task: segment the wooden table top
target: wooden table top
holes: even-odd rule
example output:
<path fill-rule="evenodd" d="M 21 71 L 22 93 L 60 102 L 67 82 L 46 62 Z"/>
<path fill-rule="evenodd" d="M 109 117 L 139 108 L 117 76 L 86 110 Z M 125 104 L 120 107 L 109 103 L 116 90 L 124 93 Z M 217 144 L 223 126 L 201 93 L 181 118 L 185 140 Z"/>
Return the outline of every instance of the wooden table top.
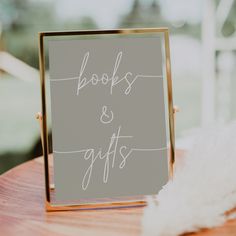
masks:
<path fill-rule="evenodd" d="M 44 187 L 43 166 L 42 157 L 40 157 L 16 167 L 0 176 L 0 234 L 5 236 L 14 235 L 35 236 L 39 235 L 42 236 L 46 235 L 71 236 L 77 235 L 88 236 L 137 236 L 142 235 L 141 224 L 144 207 L 121 209 L 95 210 L 79 211 L 49 212 L 45 212 L 44 203 Z M 223 226 L 210 230 L 206 230 L 197 234 L 189 234 L 187 235 L 201 236 L 236 235 L 236 221 L 230 221 Z"/>

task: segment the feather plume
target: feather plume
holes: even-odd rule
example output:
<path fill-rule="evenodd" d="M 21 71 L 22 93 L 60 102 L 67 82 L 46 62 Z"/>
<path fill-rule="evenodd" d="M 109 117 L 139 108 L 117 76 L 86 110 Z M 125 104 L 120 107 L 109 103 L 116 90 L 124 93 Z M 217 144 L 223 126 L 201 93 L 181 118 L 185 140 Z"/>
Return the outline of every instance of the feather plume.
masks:
<path fill-rule="evenodd" d="M 228 211 L 236 207 L 236 122 L 223 127 L 219 125 L 200 131 L 197 136 L 193 146 L 186 154 L 182 164 L 176 166 L 174 179 L 169 181 L 157 195 L 158 206 L 153 200 L 149 200 L 149 203 L 144 212 L 143 221 L 143 235 L 148 236 L 174 236 L 189 232 L 194 232 L 204 228 L 211 228 L 221 225 L 230 218 L 235 218 L 236 214 L 224 214 Z"/>

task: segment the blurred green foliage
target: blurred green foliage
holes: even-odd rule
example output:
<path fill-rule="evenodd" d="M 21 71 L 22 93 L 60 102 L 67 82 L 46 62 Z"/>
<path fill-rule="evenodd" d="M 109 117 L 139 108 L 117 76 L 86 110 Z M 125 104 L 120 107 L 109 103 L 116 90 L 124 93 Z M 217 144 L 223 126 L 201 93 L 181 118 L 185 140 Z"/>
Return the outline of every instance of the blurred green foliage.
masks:
<path fill-rule="evenodd" d="M 69 20 L 61 22 L 62 21 L 58 20 L 54 11 L 54 4 L 52 3 L 38 1 L 20 0 L 1 0 L 0 5 L 0 23 L 1 21 L 3 26 L 2 43 L 4 48 L 9 52 L 18 58 L 19 58 L 28 64 L 38 69 L 38 40 L 37 36 L 39 31 L 68 30 L 73 29 L 96 28 L 96 23 L 89 17 L 85 17 L 80 20 L 76 21 Z"/>
<path fill-rule="evenodd" d="M 38 68 L 37 33 L 40 31 L 90 29 L 98 28 L 96 22 L 89 16 L 76 20 L 62 20 L 58 18 L 55 12 L 55 7 L 56 1 L 49 1 L 11 0 L 0 0 L 0 22 L 3 28 L 3 32 L 0 41 L 5 49 L 17 57 L 29 64 L 37 68 Z M 129 13 L 120 17 L 118 27 L 122 28 L 129 27 L 168 27 L 171 31 L 172 34 L 187 34 L 197 38 L 201 38 L 201 32 L 200 23 L 190 24 L 187 22 L 169 22 L 162 17 L 160 4 L 156 1 L 151 1 L 149 6 L 143 5 L 141 0 L 134 0 L 133 5 Z M 235 0 L 233 6 L 231 9 L 228 17 L 222 29 L 222 34 L 225 36 L 230 36 L 236 31 L 236 2 Z M 215 2 L 218 4 L 218 0 Z"/>

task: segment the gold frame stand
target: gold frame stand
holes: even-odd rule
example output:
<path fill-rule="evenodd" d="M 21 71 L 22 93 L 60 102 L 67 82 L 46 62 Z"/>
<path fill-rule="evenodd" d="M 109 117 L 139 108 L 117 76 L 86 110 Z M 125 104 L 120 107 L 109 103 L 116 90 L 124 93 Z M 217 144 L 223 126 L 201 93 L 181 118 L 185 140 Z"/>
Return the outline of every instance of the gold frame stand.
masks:
<path fill-rule="evenodd" d="M 120 200 L 117 198 L 110 198 L 109 200 L 95 199 L 95 202 L 88 203 L 62 204 L 51 203 L 51 191 L 55 188 L 53 183 L 50 183 L 50 177 L 48 142 L 47 119 L 45 79 L 45 64 L 44 41 L 44 37 L 59 36 L 79 36 L 110 35 L 121 35 L 148 34 L 163 33 L 165 53 L 165 70 L 167 81 L 168 112 L 169 118 L 168 122 L 169 124 L 170 152 L 169 150 L 169 177 L 173 178 L 173 173 L 175 157 L 175 136 L 174 131 L 175 115 L 179 108 L 173 106 L 172 92 L 171 69 L 170 57 L 169 36 L 168 28 L 139 28 L 137 29 L 126 29 L 104 30 L 94 30 L 72 31 L 46 32 L 39 32 L 39 55 L 40 77 L 42 108 L 42 112 L 37 113 L 36 117 L 40 124 L 41 138 L 43 150 L 44 162 L 45 185 L 46 201 L 45 206 L 47 211 L 55 211 L 70 210 L 81 209 L 79 210 L 92 209 L 126 207 L 143 206 L 147 204 L 144 196 L 137 199 L 134 196 L 134 199 L 129 198 Z"/>

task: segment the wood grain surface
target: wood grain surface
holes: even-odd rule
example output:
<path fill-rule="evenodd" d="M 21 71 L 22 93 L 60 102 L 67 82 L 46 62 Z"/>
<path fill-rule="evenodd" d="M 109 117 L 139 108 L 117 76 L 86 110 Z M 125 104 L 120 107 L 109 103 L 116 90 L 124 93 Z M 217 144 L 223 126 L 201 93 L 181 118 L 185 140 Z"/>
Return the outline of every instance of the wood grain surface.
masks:
<path fill-rule="evenodd" d="M 72 236 L 76 235 L 89 236 L 137 236 L 142 235 L 141 222 L 144 207 L 121 209 L 98 210 L 78 211 L 54 212 L 45 213 L 44 204 L 44 186 L 43 167 L 42 156 L 17 167 L 0 176 L 0 235 L 6 236 L 11 235 L 35 236 L 39 235 L 62 236 Z M 210 230 L 206 230 L 196 234 L 187 234 L 190 235 L 201 236 L 236 235 L 236 221 L 230 221 L 223 226 Z"/>

